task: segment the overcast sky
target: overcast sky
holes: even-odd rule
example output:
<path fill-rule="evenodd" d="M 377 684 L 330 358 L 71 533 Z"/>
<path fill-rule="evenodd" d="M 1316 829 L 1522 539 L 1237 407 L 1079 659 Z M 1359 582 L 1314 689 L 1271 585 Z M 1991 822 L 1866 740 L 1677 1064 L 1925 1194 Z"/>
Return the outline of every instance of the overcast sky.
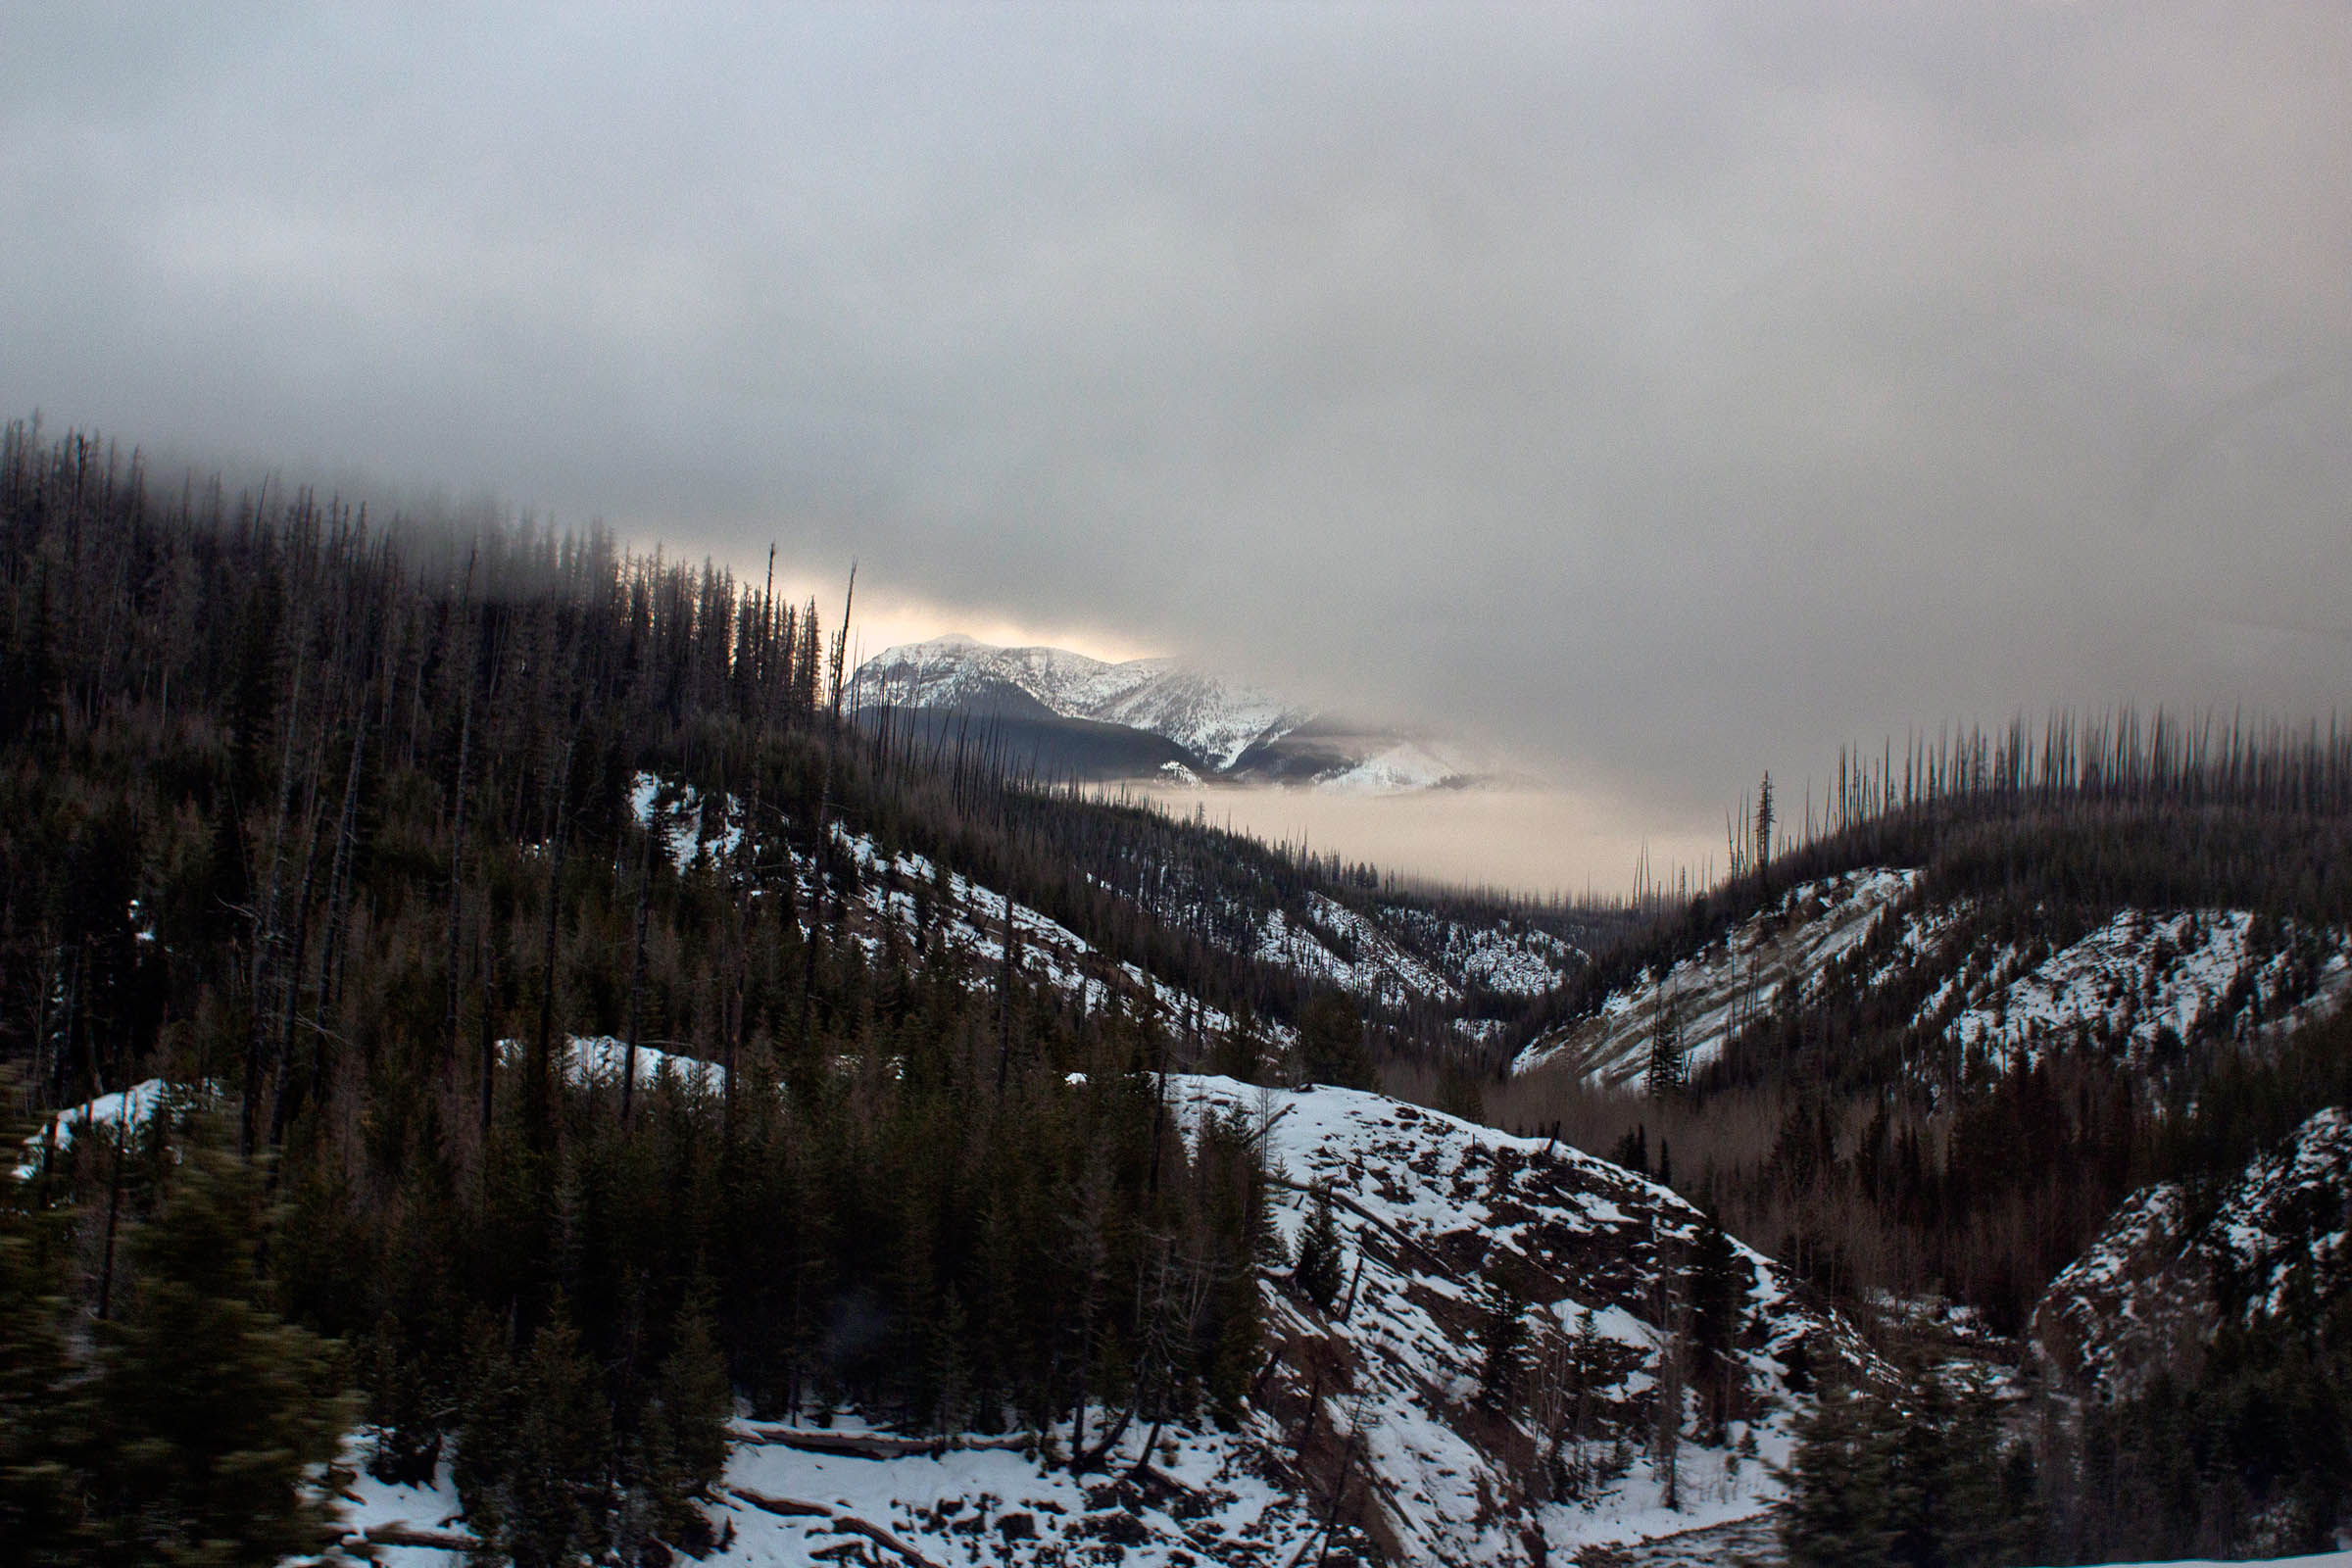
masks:
<path fill-rule="evenodd" d="M 1841 739 L 2118 699 L 2324 713 L 2352 690 L 2352 8 L 2341 4 L 1668 4 L 1605 5 L 631 9 L 226 6 L 12 6 L 0 54 L 0 409 L 175 448 L 482 493 L 756 568 L 771 538 L 803 581 L 835 581 L 853 554 L 894 628 L 1033 632 L 1106 651 L 1187 650 L 1308 694 L 1501 742 L 1681 823 L 1713 819 L 1760 768 L 1820 774 Z"/>

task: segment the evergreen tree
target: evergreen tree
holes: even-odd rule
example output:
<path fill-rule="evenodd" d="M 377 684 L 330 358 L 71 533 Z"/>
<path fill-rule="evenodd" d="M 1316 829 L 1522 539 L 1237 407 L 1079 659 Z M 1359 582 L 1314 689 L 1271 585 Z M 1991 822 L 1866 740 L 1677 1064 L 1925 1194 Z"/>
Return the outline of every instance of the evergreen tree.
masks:
<path fill-rule="evenodd" d="M 1791 1568 L 1869 1568 L 1889 1562 L 1893 1532 L 1887 1527 L 1886 1506 L 1886 1457 L 1867 1397 L 1843 1386 L 1825 1389 L 1811 1408 L 1799 1416 L 1792 1469 L 1785 1476 L 1788 1499 L 1780 1521 L 1780 1544 Z"/>
<path fill-rule="evenodd" d="M 1306 1223 L 1301 1232 L 1293 1278 L 1298 1289 L 1319 1310 L 1328 1311 L 1335 1302 L 1343 1283 L 1344 1256 L 1328 1186 L 1320 1182 L 1315 1185 Z"/>
<path fill-rule="evenodd" d="M 1506 1268 L 1489 1274 L 1479 1328 L 1480 1368 L 1478 1396 L 1481 1404 L 1489 1410 L 1500 1412 L 1515 1408 L 1522 1389 L 1528 1346 L 1527 1298 Z"/>
<path fill-rule="evenodd" d="M 575 1332 L 561 1312 L 533 1337 L 530 1351 L 520 1367 L 497 1544 L 518 1568 L 564 1568 L 602 1551 L 609 1535 L 609 1407 Z"/>
<path fill-rule="evenodd" d="M 1318 992 L 1305 1008 L 1299 1022 L 1300 1074 L 1305 1081 L 1358 1089 L 1377 1088 L 1377 1075 L 1364 1040 L 1364 1025 L 1356 1003 L 1346 993 L 1335 989 Z"/>
<path fill-rule="evenodd" d="M 318 1551 L 336 1538 L 332 1491 L 316 1480 L 334 1463 L 358 1403 L 341 1394 L 340 1370 L 328 1347 L 308 1332 L 281 1322 L 265 1304 L 254 1257 L 265 1230 L 261 1176 L 250 1163 L 201 1143 L 188 1148 L 159 1211 L 129 1241 L 137 1287 L 126 1318 L 102 1326 L 98 1379 L 90 1396 L 87 1538 L 91 1561 L 132 1563 L 272 1564 L 289 1555 Z"/>
<path fill-rule="evenodd" d="M 71 1458 L 81 1446 L 76 1370 L 69 1349 L 70 1301 L 63 1240 L 55 1217 L 39 1207 L 38 1192 L 46 1183 L 15 1180 L 0 1171 L 0 1564 L 10 1568 L 63 1558 L 78 1524 L 77 1481 Z M 0 1150 L 21 1147 L 10 1129 L 0 1125 Z M 0 1095 L 13 1094 L 14 1085 L 0 1079 Z"/>
<path fill-rule="evenodd" d="M 1694 1376 L 1703 1403 L 1702 1413 L 1709 1437 L 1718 1441 L 1740 1398 L 1740 1364 L 1737 1359 L 1737 1341 L 1750 1276 L 1727 1234 L 1711 1214 L 1703 1214 L 1692 1249 L 1689 1274 L 1691 1344 L 1696 1363 Z"/>
<path fill-rule="evenodd" d="M 1680 1094 L 1685 1084 L 1684 1048 L 1679 1017 L 1679 999 L 1671 990 L 1659 997 L 1653 1023 L 1644 1081 L 1646 1094 L 1653 1100 L 1668 1099 Z"/>

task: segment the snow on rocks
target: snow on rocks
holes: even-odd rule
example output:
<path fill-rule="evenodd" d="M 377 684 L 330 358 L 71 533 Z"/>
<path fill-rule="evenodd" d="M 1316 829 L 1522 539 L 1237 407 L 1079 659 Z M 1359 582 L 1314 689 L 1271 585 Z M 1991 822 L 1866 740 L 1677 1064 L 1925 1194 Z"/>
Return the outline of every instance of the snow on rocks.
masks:
<path fill-rule="evenodd" d="M 1605 1086 L 1624 1086 L 1643 1073 L 1660 1020 L 1669 1008 L 1690 1067 L 1716 1060 L 1733 1032 L 1793 992 L 1801 993 L 1824 965 L 1861 944 L 1890 907 L 1917 885 L 1920 871 L 1881 867 L 1794 886 L 1766 909 L 1738 924 L 1726 937 L 1659 973 L 1645 971 L 1634 986 L 1611 994 L 1598 1008 L 1536 1039 L 1518 1054 L 1514 1072 L 1557 1061 Z"/>
<path fill-rule="evenodd" d="M 19 1180 L 29 1180 L 41 1171 L 53 1149 L 60 1156 L 70 1151 L 81 1127 L 123 1128 L 134 1136 L 166 1103 L 171 1087 L 161 1077 L 140 1082 L 123 1091 L 105 1094 L 60 1111 L 23 1142 L 24 1154 L 14 1171 Z"/>
<path fill-rule="evenodd" d="M 2352 1114 L 2332 1107 L 2311 1116 L 2281 1147 L 2251 1159 L 2206 1217 L 2178 1183 L 2158 1184 L 2128 1197 L 2088 1250 L 2056 1276 L 2034 1308 L 2028 1332 L 2037 1361 L 2064 1381 L 2124 1397 L 2137 1393 L 2159 1368 L 2191 1373 L 2215 1328 L 2228 1316 L 2248 1323 L 2288 1309 L 2298 1299 L 2327 1299 L 2352 1280 Z"/>
<path fill-rule="evenodd" d="M 733 1532 L 733 1542 L 706 1561 L 727 1564 L 799 1564 L 850 1553 L 845 1560 L 957 1568 L 1112 1560 L 1145 1568 L 1181 1568 L 1205 1562 L 1270 1568 L 1291 1561 L 1317 1534 L 1321 1521 L 1307 1501 L 1267 1475 L 1258 1446 L 1240 1434 L 1172 1431 L 1156 1453 L 1138 1453 L 1144 1433 L 1131 1437 L 1101 1470 L 1074 1476 L 1035 1448 L 998 1439 L 967 1446 L 939 1443 L 886 1458 L 811 1451 L 746 1423 L 739 1424 L 719 1516 Z M 855 1435 L 864 1430 L 854 1418 L 813 1436 Z"/>
<path fill-rule="evenodd" d="M 1373 1094 L 1333 1088 L 1264 1091 L 1224 1078 L 1184 1075 L 1168 1082 L 1188 1128 L 1210 1114 L 1240 1119 L 1261 1137 L 1284 1198 L 1276 1219 L 1294 1249 L 1313 1185 L 1329 1186 L 1347 1248 L 1349 1284 L 1329 1315 L 1278 1289 L 1267 1293 L 1273 1367 L 1252 1409 L 1252 1428 L 1276 1450 L 1354 1440 L 1371 1482 L 1383 1536 L 1402 1561 L 1517 1564 L 1584 1543 L 1638 1540 L 1756 1513 L 1780 1495 L 1765 1464 L 1729 1446 L 1684 1449 L 1680 1512 L 1659 1505 L 1660 1478 L 1642 1460 L 1580 1504 L 1540 1500 L 1533 1491 L 1543 1436 L 1476 1404 L 1487 1278 L 1507 1271 L 1528 1290 L 1540 1346 L 1561 1347 L 1591 1313 L 1597 1360 L 1613 1370 L 1596 1413 L 1588 1457 L 1598 1458 L 1617 1433 L 1645 1432 L 1660 1342 L 1658 1269 L 1686 1265 L 1703 1217 L 1670 1191 L 1565 1146 L 1515 1137 Z M 1802 1301 L 1779 1265 L 1730 1242 L 1743 1324 L 1735 1352 L 1760 1457 L 1787 1458 L 1789 1364 L 1868 1365 L 1871 1355 L 1843 1319 Z"/>

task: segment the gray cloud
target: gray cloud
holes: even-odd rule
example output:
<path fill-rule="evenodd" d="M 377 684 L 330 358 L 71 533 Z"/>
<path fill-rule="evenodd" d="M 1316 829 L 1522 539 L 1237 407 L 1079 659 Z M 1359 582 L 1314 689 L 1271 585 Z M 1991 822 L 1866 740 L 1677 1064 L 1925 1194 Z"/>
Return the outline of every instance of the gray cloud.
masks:
<path fill-rule="evenodd" d="M 814 570 L 858 554 L 880 583 L 1000 618 L 1099 623 L 1336 698 L 1501 738 L 1701 825 L 1757 768 L 1819 769 L 1838 741 L 2015 709 L 2122 700 L 2326 710 L 2351 683 L 2352 303 L 2352 12 L 2303 4 L 1968 3 L 1923 5 L 833 10 L 467 12 L 252 6 L 192 16 L 92 8 L 12 20 L 0 86 L 0 406 L 173 443 L 496 493 L 755 563 L 770 538 Z"/>

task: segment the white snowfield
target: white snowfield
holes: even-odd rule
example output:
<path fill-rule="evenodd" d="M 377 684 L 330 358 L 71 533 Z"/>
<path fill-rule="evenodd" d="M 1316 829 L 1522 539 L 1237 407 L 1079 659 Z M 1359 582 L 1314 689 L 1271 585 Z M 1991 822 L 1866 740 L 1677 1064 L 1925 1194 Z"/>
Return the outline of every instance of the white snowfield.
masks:
<path fill-rule="evenodd" d="M 1277 1275 L 1262 1282 L 1272 1364 L 1234 1432 L 1172 1427 L 1150 1454 L 1139 1423 L 1101 1470 L 1074 1478 L 1054 1458 L 1069 1451 L 1066 1420 L 1039 1449 L 1030 1434 L 894 1444 L 851 1416 L 824 1432 L 741 1421 L 714 1516 L 733 1536 L 712 1564 L 773 1566 L 836 1560 L 944 1568 L 1115 1561 L 1147 1568 L 1281 1568 L 1312 1553 L 1341 1453 L 1370 1499 L 1372 1537 L 1395 1561 L 1486 1568 L 1566 1561 L 1581 1544 L 1642 1541 L 1757 1515 L 1780 1495 L 1767 1465 L 1788 1461 L 1791 1403 L 1781 1361 L 1802 1340 L 1817 1369 L 1870 1355 L 1844 1321 L 1795 1300 L 1786 1275 L 1762 1257 L 1736 1247 L 1749 1323 L 1737 1353 L 1754 1395 L 1754 1456 L 1689 1445 L 1680 1453 L 1681 1509 L 1660 1505 L 1661 1475 L 1642 1456 L 1582 1504 L 1535 1501 L 1527 1491 L 1536 1435 L 1476 1407 L 1481 1275 L 1507 1253 L 1535 1280 L 1540 1345 L 1555 1348 L 1589 1307 L 1597 1339 L 1621 1374 L 1599 1399 L 1605 1416 L 1647 1430 L 1642 1404 L 1657 1357 L 1655 1263 L 1688 1250 L 1700 1216 L 1672 1194 L 1606 1162 L 1365 1093 L 1325 1088 L 1268 1092 L 1217 1076 L 1170 1076 L 1166 1091 L 1188 1136 L 1215 1115 L 1261 1135 L 1283 1182 L 1332 1185 L 1349 1284 L 1329 1315 L 1294 1297 Z M 441 1563 L 464 1525 L 449 1488 L 392 1489 L 362 1477 L 352 1528 L 435 1533 L 433 1545 L 379 1545 L 385 1563 Z M 1277 1222 L 1295 1247 L 1306 1200 L 1292 1186 L 1278 1188 Z M 809 1450 L 847 1437 L 902 1450 L 884 1458 Z M 1598 1426 L 1585 1455 L 1607 1450 Z"/>
<path fill-rule="evenodd" d="M 1690 1067 L 1717 1060 L 1733 1032 L 1777 1004 L 1816 993 L 1827 966 L 1861 946 L 1889 915 L 1903 920 L 1897 943 L 1859 983 L 1872 991 L 1905 974 L 1934 979 L 1913 1019 L 1923 1033 L 1952 1042 L 1977 1070 L 1996 1071 L 2031 1063 L 2056 1045 L 2085 1038 L 2139 1061 L 2163 1062 L 2165 1053 L 2199 1039 L 2245 1039 L 2334 1010 L 2352 994 L 2352 936 L 2276 921 L 2269 930 L 2246 910 L 2119 911 L 2099 927 L 2061 947 L 1961 938 L 1966 906 L 1921 907 L 1916 870 L 1879 868 L 1801 884 L 1705 949 L 1608 996 L 1598 1008 L 1534 1040 L 1518 1054 L 1515 1071 L 1560 1062 L 1599 1085 L 1624 1086 L 1644 1072 L 1661 1016 L 1670 1009 Z"/>

